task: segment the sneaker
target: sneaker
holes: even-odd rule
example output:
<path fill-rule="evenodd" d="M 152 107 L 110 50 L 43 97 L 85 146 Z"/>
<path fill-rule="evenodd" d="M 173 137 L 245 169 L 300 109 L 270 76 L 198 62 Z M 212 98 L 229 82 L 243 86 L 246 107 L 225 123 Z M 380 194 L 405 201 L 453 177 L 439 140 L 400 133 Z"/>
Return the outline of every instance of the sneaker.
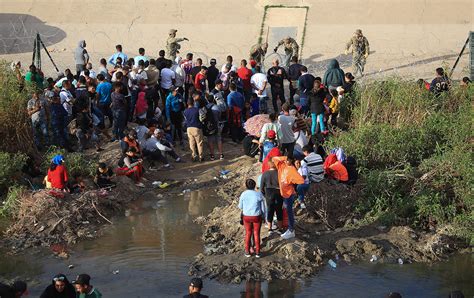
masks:
<path fill-rule="evenodd" d="M 181 162 L 181 158 L 180 157 L 176 158 L 175 162 L 176 161 L 177 162 Z"/>
<path fill-rule="evenodd" d="M 286 240 L 290 239 L 295 237 L 295 232 L 288 229 L 286 232 L 281 235 L 281 239 L 282 238 Z"/>
<path fill-rule="evenodd" d="M 150 166 L 148 169 L 148 170 L 153 171 L 157 171 L 158 169 L 154 166 Z"/>
<path fill-rule="evenodd" d="M 145 186 L 143 183 L 139 182 L 134 184 L 138 187 L 144 188 Z"/>
<path fill-rule="evenodd" d="M 215 160 L 215 156 L 214 155 L 210 155 L 210 160 L 213 161 Z"/>
<path fill-rule="evenodd" d="M 306 209 L 306 205 L 303 203 L 301 203 L 300 206 L 301 209 Z"/>
<path fill-rule="evenodd" d="M 220 156 L 220 160 L 223 160 L 224 159 L 224 155 L 222 153 Z"/>
<path fill-rule="evenodd" d="M 250 258 L 251 256 L 251 254 L 247 252 L 246 251 L 244 255 L 246 258 Z"/>
<path fill-rule="evenodd" d="M 261 258 L 261 256 L 258 252 L 255 256 L 257 258 Z"/>
<path fill-rule="evenodd" d="M 167 165 L 166 163 L 163 167 L 165 168 L 169 168 L 170 166 L 169 162 Z"/>

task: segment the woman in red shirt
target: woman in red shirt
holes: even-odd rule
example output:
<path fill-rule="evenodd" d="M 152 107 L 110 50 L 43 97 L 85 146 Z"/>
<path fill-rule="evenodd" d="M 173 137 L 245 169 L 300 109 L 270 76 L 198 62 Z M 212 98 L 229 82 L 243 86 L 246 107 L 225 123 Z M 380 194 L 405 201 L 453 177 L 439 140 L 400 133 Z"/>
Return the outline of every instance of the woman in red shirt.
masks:
<path fill-rule="evenodd" d="M 47 181 L 51 183 L 51 187 L 56 189 L 67 190 L 68 175 L 66 167 L 63 165 L 64 161 L 64 159 L 62 155 L 56 155 L 52 160 L 51 164 L 48 170 L 47 179 Z"/>

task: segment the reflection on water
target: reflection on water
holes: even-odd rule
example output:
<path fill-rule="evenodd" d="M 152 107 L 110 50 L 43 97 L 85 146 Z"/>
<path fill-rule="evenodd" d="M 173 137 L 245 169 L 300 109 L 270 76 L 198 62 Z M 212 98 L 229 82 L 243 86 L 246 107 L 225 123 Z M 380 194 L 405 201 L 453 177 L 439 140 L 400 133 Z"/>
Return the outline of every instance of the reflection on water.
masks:
<path fill-rule="evenodd" d="M 0 276 L 9 278 L 19 276 L 33 278 L 30 291 L 32 297 L 38 297 L 44 287 L 48 285 L 53 275 L 63 271 L 71 280 L 78 274 L 86 272 L 92 276 L 92 283 L 103 293 L 104 297 L 181 297 L 186 294 L 188 282 L 190 278 L 187 274 L 189 264 L 195 254 L 202 252 L 201 227 L 193 222 L 196 217 L 208 214 L 220 199 L 211 191 L 195 191 L 184 195 L 167 193 L 161 201 L 152 193 L 133 203 L 127 211 L 127 216 L 114 219 L 114 225 L 109 227 L 104 236 L 94 240 L 82 242 L 74 248 L 69 260 L 58 260 L 49 253 L 33 254 L 30 250 L 26 255 L 11 257 L 0 253 Z M 236 285 L 223 285 L 213 280 L 205 280 L 203 293 L 216 297 L 258 298 L 329 297 L 382 297 L 391 291 L 398 291 L 405 297 L 446 297 L 450 290 L 461 289 L 467 297 L 472 297 L 474 293 L 472 282 L 473 264 L 471 255 L 463 255 L 451 258 L 448 262 L 437 263 L 431 266 L 424 264 L 386 265 L 367 262 L 351 265 L 340 263 L 336 269 L 326 268 L 311 279 L 292 281 L 276 280 L 262 283 L 251 281 Z M 74 269 L 68 269 L 68 264 L 74 264 Z M 119 274 L 113 274 L 117 269 Z"/>

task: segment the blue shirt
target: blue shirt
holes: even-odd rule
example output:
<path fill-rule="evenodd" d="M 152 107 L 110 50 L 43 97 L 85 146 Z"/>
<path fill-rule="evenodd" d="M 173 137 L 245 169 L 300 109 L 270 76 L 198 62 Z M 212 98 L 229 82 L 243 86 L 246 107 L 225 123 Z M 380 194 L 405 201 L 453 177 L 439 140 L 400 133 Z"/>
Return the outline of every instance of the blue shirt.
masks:
<path fill-rule="evenodd" d="M 96 89 L 97 94 L 99 94 L 99 103 L 102 104 L 109 104 L 111 101 L 111 96 L 112 84 L 106 81 L 99 83 Z"/>
<path fill-rule="evenodd" d="M 190 107 L 192 108 L 188 108 L 184 111 L 185 123 L 186 127 L 188 128 L 192 127 L 202 129 L 202 124 L 199 119 L 199 108 L 195 107 Z"/>
<path fill-rule="evenodd" d="M 122 64 L 125 65 L 128 59 L 128 56 L 122 52 L 116 52 L 109 58 L 108 63 L 114 65 L 116 65 L 116 61 L 118 57 L 121 57 L 122 59 Z"/>
<path fill-rule="evenodd" d="M 135 56 L 134 59 L 134 65 L 137 67 L 140 60 L 143 60 L 145 62 L 149 61 L 148 57 L 139 55 L 137 56 Z"/>
<path fill-rule="evenodd" d="M 172 111 L 176 113 L 181 111 L 181 108 L 183 100 L 180 94 L 178 92 L 176 96 L 173 96 L 172 92 L 170 92 L 167 97 L 166 100 L 165 107 L 166 117 L 169 121 L 171 113 L 171 111 Z"/>
<path fill-rule="evenodd" d="M 228 94 L 227 99 L 227 104 L 229 108 L 230 109 L 235 106 L 239 107 L 241 109 L 245 108 L 244 107 L 244 97 L 240 92 L 234 91 L 232 91 Z"/>
<path fill-rule="evenodd" d="M 246 190 L 240 195 L 238 208 L 242 210 L 244 216 L 260 216 L 266 214 L 266 210 L 265 201 L 261 193 L 253 190 Z"/>

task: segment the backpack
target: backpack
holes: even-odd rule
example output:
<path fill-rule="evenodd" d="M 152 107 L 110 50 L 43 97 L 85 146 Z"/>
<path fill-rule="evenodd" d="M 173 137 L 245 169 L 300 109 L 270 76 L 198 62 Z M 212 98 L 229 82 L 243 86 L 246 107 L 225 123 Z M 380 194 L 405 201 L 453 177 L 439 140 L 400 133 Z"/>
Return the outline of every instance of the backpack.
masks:
<path fill-rule="evenodd" d="M 252 142 L 254 138 L 253 136 L 247 135 L 244 139 L 242 143 L 243 143 L 244 154 L 250 157 L 255 157 L 255 155 L 257 155 L 259 151 L 259 145 L 253 142 Z"/>
<path fill-rule="evenodd" d="M 216 134 L 218 129 L 217 122 L 213 115 L 211 107 L 207 107 L 209 108 L 205 108 L 206 112 L 204 116 L 204 119 L 202 120 L 201 121 L 203 125 L 203 134 L 206 136 L 210 136 Z"/>
<path fill-rule="evenodd" d="M 348 184 L 351 185 L 352 185 L 356 183 L 358 178 L 357 166 L 357 162 L 355 158 L 352 156 L 347 156 L 344 164 L 342 164 L 346 167 L 348 174 L 348 179 L 349 177 Z"/>

